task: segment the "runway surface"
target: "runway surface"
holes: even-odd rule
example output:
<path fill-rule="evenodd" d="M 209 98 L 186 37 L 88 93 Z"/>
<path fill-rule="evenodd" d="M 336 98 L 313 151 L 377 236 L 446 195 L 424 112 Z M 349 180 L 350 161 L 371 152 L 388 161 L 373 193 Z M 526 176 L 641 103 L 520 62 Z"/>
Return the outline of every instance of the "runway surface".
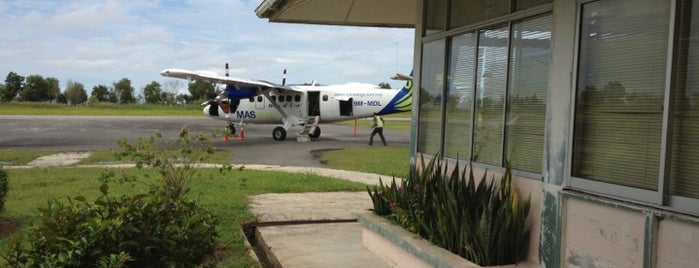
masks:
<path fill-rule="evenodd" d="M 165 138 L 174 137 L 185 126 L 192 133 L 210 133 L 215 129 L 222 130 L 226 122 L 202 117 L 123 116 L 13 116 L 1 115 L 0 120 L 0 150 L 37 150 L 82 151 L 102 150 L 117 147 L 117 141 L 124 138 L 131 140 L 149 137 L 159 131 Z M 333 124 L 321 124 L 321 138 L 304 143 L 296 141 L 296 134 L 301 131 L 300 127 L 289 129 L 286 141 L 276 141 L 272 139 L 272 131 L 275 125 L 245 125 L 245 139 L 232 138 L 227 142 L 217 138 L 212 142 L 220 149 L 229 149 L 233 151 L 232 164 L 257 164 L 293 166 L 323 167 L 314 156 L 324 151 L 338 149 L 367 146 L 369 136 L 371 129 L 367 127 L 357 127 L 357 136 L 353 136 L 354 127 Z M 410 139 L 409 131 L 400 131 L 385 129 L 384 134 L 391 147 L 408 147 Z M 379 140 L 375 140 L 374 145 L 381 144 Z"/>

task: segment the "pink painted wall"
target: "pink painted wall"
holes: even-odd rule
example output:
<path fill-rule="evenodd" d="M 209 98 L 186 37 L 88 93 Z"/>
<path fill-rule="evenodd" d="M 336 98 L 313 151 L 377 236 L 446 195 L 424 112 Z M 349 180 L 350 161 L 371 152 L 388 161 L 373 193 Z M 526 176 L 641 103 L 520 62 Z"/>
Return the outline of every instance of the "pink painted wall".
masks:
<path fill-rule="evenodd" d="M 615 208 L 568 197 L 564 199 L 563 220 L 564 218 L 563 241 L 563 251 L 565 255 L 563 261 L 566 267 L 643 267 L 645 224 L 645 214 L 624 209 Z"/>
<path fill-rule="evenodd" d="M 690 268 L 699 267 L 699 225 L 666 219 L 659 222 L 657 244 L 657 267 L 680 268 Z"/>

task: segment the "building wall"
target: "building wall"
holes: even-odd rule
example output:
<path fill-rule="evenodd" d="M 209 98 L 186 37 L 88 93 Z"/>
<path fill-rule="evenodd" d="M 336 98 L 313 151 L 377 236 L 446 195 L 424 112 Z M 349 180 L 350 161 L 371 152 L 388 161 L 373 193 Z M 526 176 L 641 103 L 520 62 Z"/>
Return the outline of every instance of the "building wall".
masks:
<path fill-rule="evenodd" d="M 565 197 L 564 202 L 565 212 L 563 237 L 565 238 L 564 249 L 564 261 L 566 267 L 642 267 L 644 260 L 644 249 L 645 217 L 643 213 L 601 205 L 580 199 Z"/>
<path fill-rule="evenodd" d="M 657 236 L 653 237 L 657 240 L 657 256 L 656 267 L 696 267 L 699 262 L 699 236 L 699 226 L 695 223 L 690 223 L 675 219 L 668 218 L 661 220 L 658 224 Z"/>
<path fill-rule="evenodd" d="M 699 212 L 691 209 L 698 200 L 690 198 L 676 198 L 660 190 L 656 191 L 637 190 L 608 183 L 600 183 L 572 177 L 572 165 L 575 105 L 580 44 L 579 26 L 582 6 L 595 1 L 555 0 L 529 9 L 513 13 L 509 22 L 543 14 L 551 14 L 552 23 L 545 130 L 542 172 L 519 172 L 515 183 L 520 192 L 531 192 L 537 208 L 531 211 L 535 214 L 530 220 L 536 243 L 530 246 L 528 259 L 538 261 L 541 267 L 696 267 L 699 259 Z M 458 34 L 459 28 L 426 36 L 422 35 L 423 24 L 419 21 L 416 25 L 416 44 L 414 85 L 421 85 L 422 44 L 443 38 L 447 40 Z M 414 101 L 412 138 L 412 159 L 421 154 L 434 155 L 435 152 L 422 152 L 419 147 L 421 140 L 419 127 L 420 99 Z M 489 27 L 488 22 L 501 25 L 503 20 L 491 18 L 483 22 L 463 27 L 464 31 Z M 671 2 L 671 13 L 678 21 L 680 14 L 675 10 L 688 2 Z M 504 166 L 476 164 L 476 170 L 498 170 Z M 445 53 L 445 60 L 448 66 L 449 53 Z"/>

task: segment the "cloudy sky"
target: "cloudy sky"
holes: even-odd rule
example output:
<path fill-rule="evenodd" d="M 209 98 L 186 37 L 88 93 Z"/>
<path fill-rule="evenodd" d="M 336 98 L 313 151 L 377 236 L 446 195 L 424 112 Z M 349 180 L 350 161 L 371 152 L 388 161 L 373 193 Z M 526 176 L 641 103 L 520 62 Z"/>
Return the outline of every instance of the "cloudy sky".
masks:
<path fill-rule="evenodd" d="M 0 0 L 0 83 L 4 83 L 4 79 L 10 71 L 26 77 L 33 74 L 58 78 L 63 88 L 69 79 L 83 84 L 89 93 L 94 85 L 111 85 L 124 77 L 130 79 L 137 92 L 153 80 L 162 84 L 169 79 L 159 76 L 161 69 L 172 68 L 214 71 L 222 75 L 225 62 L 231 63 L 231 76 L 280 82 L 282 69 L 288 69 L 288 82 L 302 83 L 314 80 L 324 84 L 352 82 L 378 83 L 387 81 L 396 88 L 402 84 L 388 79 L 397 72 L 409 73 L 412 67 L 413 41 L 413 30 L 272 23 L 257 17 L 254 10 L 262 0 L 194 0 L 180 1 L 172 0 L 150 1 L 73 0 L 53 1 Z"/>

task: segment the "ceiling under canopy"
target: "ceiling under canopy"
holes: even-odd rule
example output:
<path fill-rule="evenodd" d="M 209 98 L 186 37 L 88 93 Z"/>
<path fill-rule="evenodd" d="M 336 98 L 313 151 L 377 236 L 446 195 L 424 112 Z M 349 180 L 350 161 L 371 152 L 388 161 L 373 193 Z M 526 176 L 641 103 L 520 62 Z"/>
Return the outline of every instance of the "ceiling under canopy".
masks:
<path fill-rule="evenodd" d="M 267 19 L 271 22 L 338 25 L 385 27 L 414 28 L 416 15 L 416 0 L 265 0 L 255 10 L 258 17 Z"/>

